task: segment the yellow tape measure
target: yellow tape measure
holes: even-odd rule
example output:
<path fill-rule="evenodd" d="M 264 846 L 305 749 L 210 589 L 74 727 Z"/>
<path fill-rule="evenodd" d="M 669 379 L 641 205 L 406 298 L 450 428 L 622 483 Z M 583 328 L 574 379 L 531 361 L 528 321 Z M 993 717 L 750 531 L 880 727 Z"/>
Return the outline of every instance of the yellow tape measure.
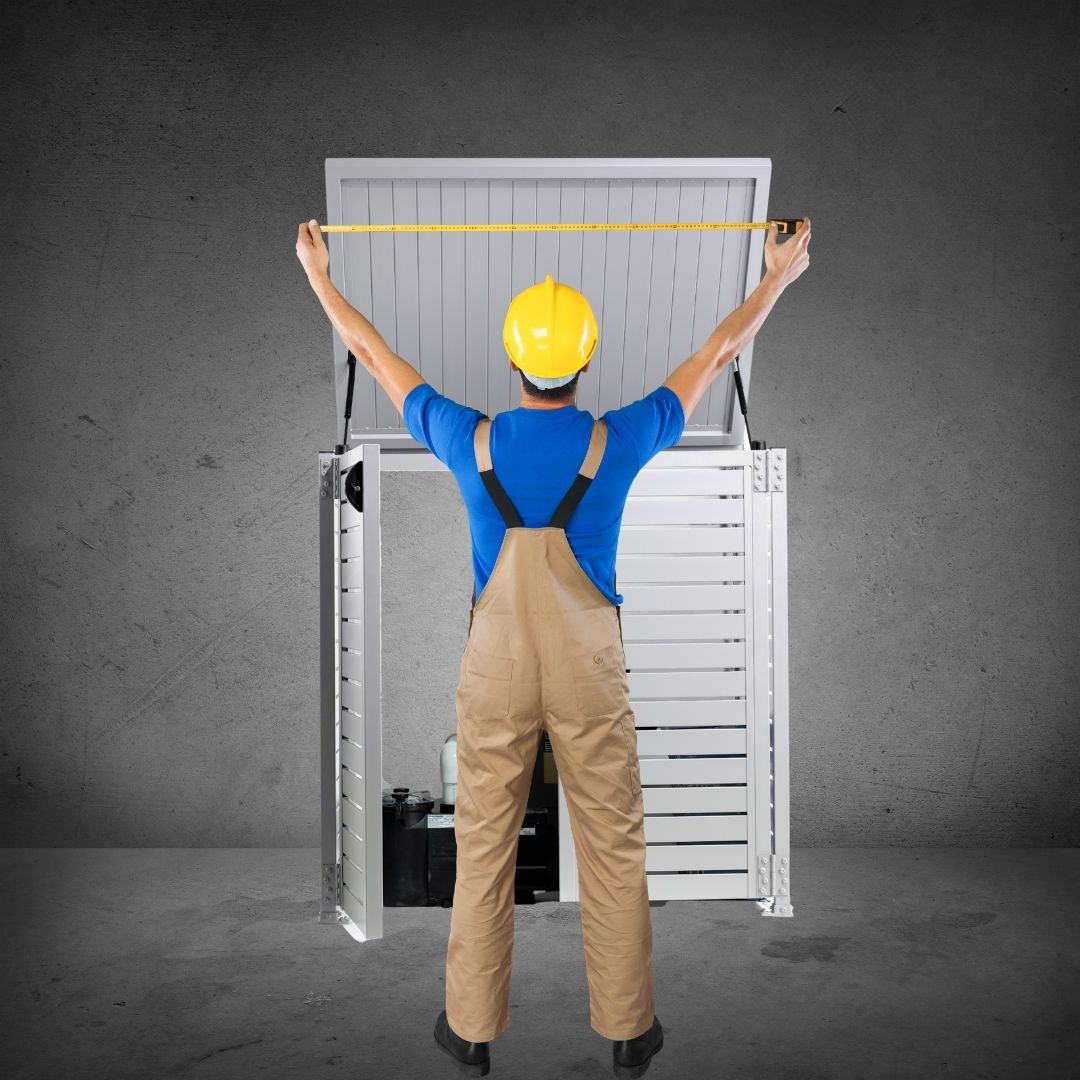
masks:
<path fill-rule="evenodd" d="M 620 223 L 550 223 L 478 224 L 380 224 L 354 225 L 321 225 L 320 230 L 327 233 L 412 231 L 419 232 L 473 231 L 547 231 L 646 230 L 669 229 L 673 230 L 768 229 L 775 221 L 778 234 L 795 234 L 804 224 L 804 219 L 771 219 L 763 222 L 664 222 Z"/>

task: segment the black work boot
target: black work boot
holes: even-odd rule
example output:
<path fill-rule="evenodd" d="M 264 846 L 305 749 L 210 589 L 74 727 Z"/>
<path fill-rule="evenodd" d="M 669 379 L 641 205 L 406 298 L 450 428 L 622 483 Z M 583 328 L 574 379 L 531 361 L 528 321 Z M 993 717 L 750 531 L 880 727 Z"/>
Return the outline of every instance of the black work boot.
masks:
<path fill-rule="evenodd" d="M 663 1030 L 658 1018 L 654 1016 L 652 1027 L 644 1034 L 628 1040 L 613 1040 L 613 1075 L 622 1078 L 635 1078 L 643 1076 L 649 1067 L 652 1057 L 663 1046 Z"/>
<path fill-rule="evenodd" d="M 434 1032 L 435 1042 L 454 1062 L 460 1071 L 471 1076 L 486 1076 L 490 1069 L 489 1042 L 471 1042 L 461 1038 L 449 1027 L 445 1008 L 438 1017 Z"/>

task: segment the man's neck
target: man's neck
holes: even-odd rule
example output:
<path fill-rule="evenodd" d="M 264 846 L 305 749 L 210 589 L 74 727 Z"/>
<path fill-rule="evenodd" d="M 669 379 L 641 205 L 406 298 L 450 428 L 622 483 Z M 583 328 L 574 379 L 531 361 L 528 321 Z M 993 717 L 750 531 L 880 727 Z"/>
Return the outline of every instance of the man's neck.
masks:
<path fill-rule="evenodd" d="M 520 407 L 536 409 L 556 409 L 565 407 L 568 405 L 576 405 L 576 397 L 568 401 L 560 401 L 550 402 L 531 399 L 523 394 L 521 398 Z"/>

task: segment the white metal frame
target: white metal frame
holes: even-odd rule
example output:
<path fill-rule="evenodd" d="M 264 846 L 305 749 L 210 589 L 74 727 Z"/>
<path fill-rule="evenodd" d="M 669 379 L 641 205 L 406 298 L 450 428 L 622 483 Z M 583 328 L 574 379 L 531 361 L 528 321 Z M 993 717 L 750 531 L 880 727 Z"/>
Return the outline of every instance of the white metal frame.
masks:
<path fill-rule="evenodd" d="M 659 453 L 635 479 L 626 504 L 617 560 L 628 676 L 638 727 L 651 899 L 755 899 L 765 915 L 793 916 L 790 887 L 786 467 L 785 450 L 674 448 Z M 338 918 L 358 941 L 382 936 L 381 681 L 379 607 L 381 556 L 378 489 L 380 470 L 447 470 L 434 456 L 364 444 L 340 456 L 320 454 L 320 547 L 322 574 L 323 919 Z M 579 900 L 576 853 L 561 779 L 558 786 L 560 901 Z M 363 462 L 364 513 L 357 513 L 344 496 L 344 479 L 357 460 Z"/>

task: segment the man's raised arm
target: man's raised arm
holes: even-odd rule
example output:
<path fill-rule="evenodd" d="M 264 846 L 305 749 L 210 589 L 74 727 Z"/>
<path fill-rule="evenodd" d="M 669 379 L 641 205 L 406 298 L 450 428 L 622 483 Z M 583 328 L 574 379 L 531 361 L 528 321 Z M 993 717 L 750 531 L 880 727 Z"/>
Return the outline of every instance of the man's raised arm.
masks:
<path fill-rule="evenodd" d="M 412 389 L 426 381 L 415 368 L 392 350 L 371 323 L 345 299 L 333 284 L 328 274 L 329 256 L 317 220 L 300 223 L 296 248 L 298 257 L 306 272 L 311 286 L 342 341 L 383 388 L 399 413 L 403 414 L 404 399 Z"/>
<path fill-rule="evenodd" d="M 740 307 L 731 312 L 716 328 L 699 349 L 672 371 L 662 385 L 668 386 L 679 398 L 687 421 L 713 380 L 757 333 L 783 290 L 803 272 L 809 264 L 807 248 L 810 238 L 810 219 L 806 217 L 804 225 L 793 238 L 780 245 L 776 243 L 776 224 L 770 225 L 764 253 L 767 270 L 765 275 Z"/>

